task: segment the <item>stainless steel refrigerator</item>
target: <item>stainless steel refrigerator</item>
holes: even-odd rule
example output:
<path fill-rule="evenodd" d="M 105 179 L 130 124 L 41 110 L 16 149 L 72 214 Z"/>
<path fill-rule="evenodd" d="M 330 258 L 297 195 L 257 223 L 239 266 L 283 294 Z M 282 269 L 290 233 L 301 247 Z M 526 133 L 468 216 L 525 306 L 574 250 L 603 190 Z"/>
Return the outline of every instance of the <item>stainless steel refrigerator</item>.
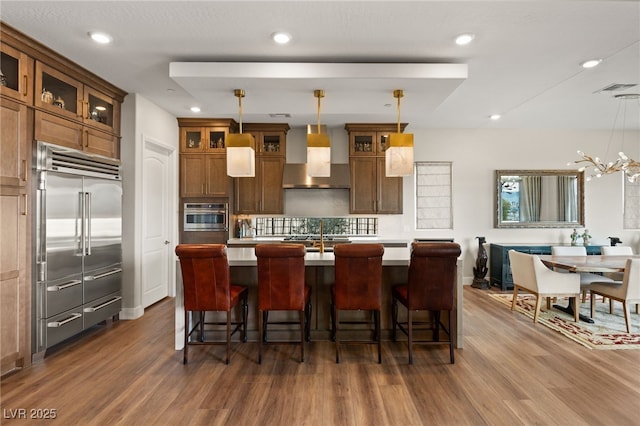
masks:
<path fill-rule="evenodd" d="M 122 237 L 122 188 L 119 161 L 38 141 L 35 172 L 36 194 L 36 209 L 34 229 L 34 244 L 36 251 L 34 270 L 34 353 L 40 352 L 110 317 L 116 319 L 121 309 L 122 265 L 121 243 Z"/>

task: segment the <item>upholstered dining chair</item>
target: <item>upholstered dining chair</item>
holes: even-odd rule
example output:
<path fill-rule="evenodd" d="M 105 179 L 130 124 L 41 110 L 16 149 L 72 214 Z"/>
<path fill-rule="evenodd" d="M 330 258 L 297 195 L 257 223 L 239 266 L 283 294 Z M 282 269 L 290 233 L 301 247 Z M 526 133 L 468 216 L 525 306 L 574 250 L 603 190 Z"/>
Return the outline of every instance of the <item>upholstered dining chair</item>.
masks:
<path fill-rule="evenodd" d="M 222 244 L 181 244 L 175 247 L 175 253 L 179 257 L 184 291 L 185 329 L 185 336 L 183 354 L 183 363 L 188 364 L 188 345 L 204 345 L 226 344 L 226 352 L 225 363 L 229 364 L 231 336 L 240 330 L 242 343 L 247 341 L 246 329 L 248 312 L 247 303 L 248 287 L 230 284 L 229 269 L 226 246 Z M 224 342 L 205 340 L 205 332 L 213 330 L 205 330 L 205 325 L 226 325 L 226 338 Z M 205 322 L 206 311 L 221 311 L 226 312 L 226 322 Z M 231 321 L 231 312 L 236 306 L 241 302 L 241 321 Z M 190 316 L 193 312 L 198 314 L 194 326 L 190 328 Z M 192 334 L 198 329 L 199 336 L 197 340 L 192 340 Z"/>
<path fill-rule="evenodd" d="M 272 324 L 289 324 L 300 323 L 300 362 L 304 362 L 304 352 L 305 340 L 309 341 L 311 314 L 311 287 L 305 284 L 305 247 L 301 244 L 290 244 L 270 243 L 268 244 L 259 244 L 254 248 L 257 259 L 258 279 L 258 311 L 259 331 L 258 338 L 259 346 L 258 363 L 262 362 L 262 345 L 267 342 L 268 315 L 270 311 L 299 311 L 299 321 L 273 321 Z"/>
<path fill-rule="evenodd" d="M 586 297 L 590 284 L 597 281 L 614 281 L 607 277 L 597 274 L 587 272 L 583 272 L 578 274 L 580 277 L 580 282 L 582 297 L 582 303 L 586 302 Z M 587 252 L 585 246 L 552 246 L 552 255 L 557 256 L 587 256 Z M 560 270 L 557 272 L 568 273 L 566 270 Z"/>
<path fill-rule="evenodd" d="M 447 242 L 439 243 L 421 243 L 413 242 L 411 248 L 411 253 L 407 284 L 401 284 L 392 287 L 392 340 L 396 341 L 396 329 L 399 328 L 408 338 L 408 348 L 409 364 L 413 364 L 413 343 L 449 345 L 450 363 L 454 364 L 454 342 L 451 334 L 452 320 L 452 313 L 454 305 L 456 276 L 457 270 L 457 259 L 461 253 L 460 244 Z M 414 329 L 422 329 L 428 324 L 433 333 L 432 340 L 414 340 Z M 414 315 L 415 311 L 431 311 L 431 322 L 414 322 Z M 398 322 L 398 302 L 405 306 L 407 313 L 407 322 Z M 439 330 L 441 326 L 448 336 L 448 340 L 442 342 L 439 338 Z M 440 315 L 442 311 L 447 311 L 448 321 L 446 327 L 441 321 Z"/>
<path fill-rule="evenodd" d="M 373 315 L 374 336 L 372 340 L 342 341 L 342 343 L 352 343 L 377 344 L 378 356 L 378 363 L 382 363 L 381 347 L 380 324 L 382 276 L 382 259 L 384 252 L 384 245 L 375 243 L 366 243 L 360 244 L 349 243 L 334 245 L 335 267 L 335 282 L 330 288 L 331 300 L 332 337 L 335 341 L 336 349 L 336 363 L 340 363 L 340 324 L 371 324 L 371 321 L 340 321 L 340 311 L 370 311 Z"/>
<path fill-rule="evenodd" d="M 636 314 L 639 303 L 640 305 L 640 259 L 627 259 L 624 275 L 622 282 L 598 282 L 592 283 L 590 290 L 591 294 L 590 306 L 592 319 L 595 313 L 595 296 L 600 295 L 622 303 L 627 334 L 631 332 L 630 309 L 630 305 L 636 304 Z"/>
<path fill-rule="evenodd" d="M 514 284 L 511 311 L 515 310 L 518 293 L 520 289 L 528 291 L 536 296 L 535 308 L 533 322 L 537 322 L 540 310 L 542 297 L 569 297 L 574 299 L 574 318 L 577 323 L 579 319 L 580 293 L 580 277 L 576 274 L 570 274 L 557 272 L 553 271 L 545 266 L 537 255 L 532 255 L 515 251 L 516 250 L 508 250 Z"/>
<path fill-rule="evenodd" d="M 625 256 L 626 255 L 630 256 L 634 255 L 632 247 L 628 246 L 601 246 L 601 254 L 604 255 Z M 624 273 L 614 272 L 603 274 L 614 281 L 622 281 Z"/>

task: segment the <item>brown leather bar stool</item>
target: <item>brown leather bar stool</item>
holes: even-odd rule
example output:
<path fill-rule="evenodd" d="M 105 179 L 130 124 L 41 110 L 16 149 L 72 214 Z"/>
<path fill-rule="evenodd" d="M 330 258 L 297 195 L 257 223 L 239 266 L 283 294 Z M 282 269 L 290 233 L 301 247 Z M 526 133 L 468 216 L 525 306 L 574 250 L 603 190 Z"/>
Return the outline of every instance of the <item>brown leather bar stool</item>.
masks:
<path fill-rule="evenodd" d="M 229 268 L 226 246 L 222 244 L 180 244 L 175 249 L 175 253 L 179 257 L 183 281 L 184 295 L 185 325 L 185 337 L 183 353 L 183 363 L 188 364 L 188 345 L 213 345 L 226 343 L 226 364 L 229 364 L 231 336 L 241 329 L 241 341 L 246 343 L 247 337 L 246 330 L 248 309 L 247 304 L 248 290 L 246 286 L 230 285 Z M 205 331 L 205 325 L 226 325 L 226 342 L 222 342 L 210 340 L 206 341 L 204 337 Z M 205 311 L 226 311 L 226 322 L 205 322 Z M 231 322 L 231 312 L 240 301 L 242 308 L 242 321 Z M 190 330 L 190 312 L 198 312 L 198 319 Z M 191 335 L 199 329 L 199 338 L 196 342 L 191 340 Z"/>
<path fill-rule="evenodd" d="M 417 243 L 412 243 L 408 280 L 408 284 L 397 285 L 392 287 L 392 339 L 396 341 L 396 329 L 398 328 L 408 336 L 409 364 L 413 364 L 413 356 L 412 347 L 413 343 L 434 344 L 448 344 L 450 351 L 450 362 L 454 364 L 454 353 L 453 340 L 451 334 L 452 316 L 457 268 L 457 259 L 461 253 L 460 246 L 456 243 Z M 429 329 L 433 331 L 433 340 L 426 340 L 417 341 L 413 339 L 414 325 L 418 325 L 421 329 L 425 329 L 424 324 L 430 325 Z M 430 311 L 432 317 L 430 322 L 417 322 L 413 320 L 413 312 L 422 310 Z M 407 308 L 407 322 L 398 322 L 398 301 Z M 448 311 L 448 326 L 445 327 L 440 318 L 441 311 Z M 448 341 L 439 341 L 439 331 L 440 325 L 448 336 Z"/>
<path fill-rule="evenodd" d="M 304 340 L 309 341 L 311 314 L 311 287 L 305 284 L 305 266 L 304 259 L 306 251 L 303 244 L 258 244 L 255 248 L 258 271 L 258 308 L 259 330 L 258 338 L 259 344 L 258 364 L 262 359 L 262 345 L 267 342 L 267 335 L 268 315 L 269 311 L 299 311 L 301 362 L 304 362 Z M 271 324 L 294 324 L 297 322 L 287 321 L 273 322 Z"/>
<path fill-rule="evenodd" d="M 374 341 L 351 341 L 347 343 L 377 343 L 378 349 L 378 363 L 382 362 L 381 351 L 380 322 L 382 275 L 382 258 L 384 250 L 383 244 L 336 244 L 334 248 L 335 262 L 335 283 L 331 288 L 331 305 L 332 335 L 336 344 L 336 363 L 340 363 L 340 341 L 339 328 L 340 324 L 371 324 L 371 321 L 340 321 L 340 310 L 361 310 L 372 311 L 374 319 Z"/>

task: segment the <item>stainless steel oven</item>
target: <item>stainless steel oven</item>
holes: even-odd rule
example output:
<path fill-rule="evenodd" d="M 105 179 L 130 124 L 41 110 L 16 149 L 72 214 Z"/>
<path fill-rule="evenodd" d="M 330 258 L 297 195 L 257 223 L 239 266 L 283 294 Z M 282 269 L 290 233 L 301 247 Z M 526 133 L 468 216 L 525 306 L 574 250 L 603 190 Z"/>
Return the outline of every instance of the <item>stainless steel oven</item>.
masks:
<path fill-rule="evenodd" d="M 215 231 L 228 230 L 228 203 L 184 203 L 183 227 L 184 231 Z"/>

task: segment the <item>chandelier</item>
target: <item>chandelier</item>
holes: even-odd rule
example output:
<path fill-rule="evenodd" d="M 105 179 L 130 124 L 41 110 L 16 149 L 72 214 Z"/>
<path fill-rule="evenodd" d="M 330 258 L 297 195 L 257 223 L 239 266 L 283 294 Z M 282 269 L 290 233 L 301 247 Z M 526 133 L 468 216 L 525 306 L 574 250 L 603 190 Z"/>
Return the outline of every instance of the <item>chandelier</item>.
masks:
<path fill-rule="evenodd" d="M 624 173 L 628 181 L 632 183 L 640 180 L 640 162 L 628 157 L 622 150 L 618 154 L 618 158 L 610 162 L 604 162 L 598 157 L 594 157 L 584 153 L 583 151 L 577 150 L 577 154 L 583 158 L 567 164 L 582 164 L 578 171 L 587 173 L 586 180 L 589 181 L 594 177 L 598 178 L 604 175 L 620 172 Z M 640 100 L 640 94 L 619 94 L 614 97 L 620 100 L 614 121 L 614 125 L 609 142 L 610 146 L 618 117 L 622 101 L 631 100 Z M 623 124 L 623 133 L 624 131 L 624 122 Z M 626 103 L 625 105 L 625 113 L 626 111 Z"/>

